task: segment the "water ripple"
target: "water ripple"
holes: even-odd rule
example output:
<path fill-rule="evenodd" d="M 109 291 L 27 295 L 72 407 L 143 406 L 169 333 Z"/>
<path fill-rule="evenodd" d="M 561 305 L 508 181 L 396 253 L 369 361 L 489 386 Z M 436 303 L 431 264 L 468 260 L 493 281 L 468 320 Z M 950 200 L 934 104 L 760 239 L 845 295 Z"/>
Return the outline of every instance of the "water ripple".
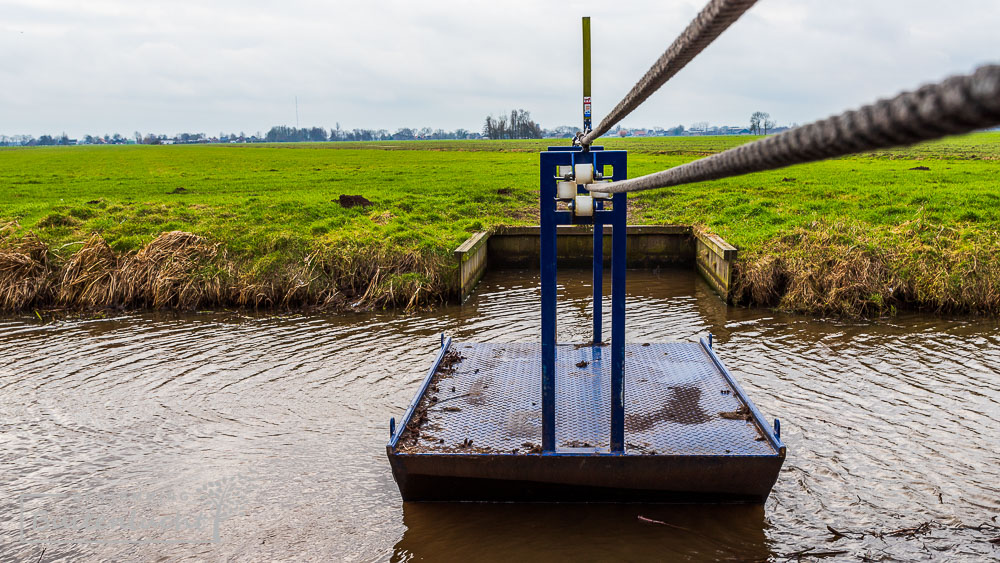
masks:
<path fill-rule="evenodd" d="M 4 477 L 0 509 L 0 561 L 38 557 L 38 547 L 18 543 L 18 495 L 78 491 L 95 494 L 127 487 L 183 487 L 254 468 L 264 475 L 247 514 L 228 522 L 222 543 L 209 546 L 48 545 L 45 558 L 151 559 L 155 556 L 200 559 L 396 559 L 469 560 L 554 557 L 588 559 L 774 559 L 809 547 L 843 550 L 850 556 L 981 560 L 999 555 L 989 540 L 1000 532 L 987 526 L 1000 512 L 1000 327 L 995 321 L 908 315 L 876 323 L 807 318 L 724 306 L 701 280 L 687 272 L 629 273 L 627 339 L 634 341 L 690 340 L 714 332 L 718 352 L 766 416 L 780 416 L 790 455 L 766 508 L 759 507 L 402 505 L 384 456 L 388 417 L 402 415 L 439 348 L 439 333 L 476 341 L 521 342 L 538 340 L 540 312 L 537 272 L 491 273 L 468 303 L 419 314 L 370 313 L 338 316 L 146 315 L 40 324 L 34 319 L 0 319 L 0 463 Z M 560 272 L 559 340 L 589 341 L 592 318 L 589 273 Z M 610 331 L 610 294 L 603 301 L 605 339 Z M 643 524 L 638 515 L 665 521 L 680 528 Z M 892 535 L 887 532 L 921 526 L 919 533 Z M 827 525 L 848 534 L 834 543 Z"/>

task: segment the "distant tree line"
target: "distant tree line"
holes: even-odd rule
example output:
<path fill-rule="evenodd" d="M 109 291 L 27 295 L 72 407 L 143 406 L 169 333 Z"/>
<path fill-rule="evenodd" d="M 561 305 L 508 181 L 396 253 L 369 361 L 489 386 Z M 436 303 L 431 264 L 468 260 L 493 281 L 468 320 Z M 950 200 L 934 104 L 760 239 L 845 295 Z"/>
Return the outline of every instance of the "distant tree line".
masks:
<path fill-rule="evenodd" d="M 271 128 L 265 136 L 265 142 L 324 142 L 328 140 L 328 136 L 325 129 L 320 127 L 304 128 L 298 129 L 294 127 L 282 126 L 276 126 Z"/>
<path fill-rule="evenodd" d="M 385 129 L 354 129 L 350 130 L 341 129 L 339 124 L 328 131 L 320 127 L 300 128 L 284 126 L 273 126 L 264 137 L 265 142 L 314 142 L 337 141 L 369 141 L 463 139 L 478 138 L 477 134 L 472 134 L 467 130 L 461 128 L 454 131 L 448 132 L 441 129 L 433 129 L 426 127 L 418 129 L 410 128 L 401 128 L 392 133 Z"/>
<path fill-rule="evenodd" d="M 475 139 L 483 137 L 493 139 L 572 138 L 581 127 L 564 125 L 545 130 L 531 118 L 530 112 L 521 108 L 510 112 L 487 116 L 481 133 L 460 128 L 453 131 L 428 128 L 399 128 L 394 133 L 386 129 L 342 129 L 338 122 L 334 128 L 326 129 L 319 126 L 300 128 L 281 125 L 272 127 L 266 134 L 258 132 L 252 135 L 220 132 L 217 136 L 209 136 L 204 133 L 181 133 L 171 136 L 150 133 L 145 135 L 137 131 L 129 138 L 120 134 L 86 135 L 79 140 L 69 138 L 65 133 L 56 136 L 44 135 L 38 138 L 28 135 L 0 135 L 0 146 L 35 146 L 81 144 L 150 144 L 227 143 L 364 141 Z M 630 128 L 616 127 L 608 134 L 612 136 L 663 136 L 765 134 L 781 131 L 786 127 L 778 128 L 768 113 L 758 111 L 751 115 L 749 128 L 738 126 L 711 126 L 705 121 L 693 123 L 688 130 L 682 124 L 671 127 Z"/>
<path fill-rule="evenodd" d="M 663 136 L 680 136 L 684 135 L 686 130 L 683 125 L 676 125 L 676 126 L 664 129 L 662 128 L 656 128 L 642 129 L 645 131 Z M 624 129 L 620 126 L 616 126 L 610 133 L 610 135 L 623 137 L 630 135 L 632 131 L 628 129 Z M 708 130 L 708 122 L 700 122 L 693 125 L 693 130 L 696 130 L 704 123 L 704 130 Z"/>
<path fill-rule="evenodd" d="M 509 116 L 503 113 L 498 116 L 491 115 L 486 117 L 482 135 L 491 139 L 537 139 L 543 137 L 544 131 L 538 124 L 531 120 L 530 112 L 520 109 L 511 111 Z"/>
<path fill-rule="evenodd" d="M 0 135 L 0 146 L 47 146 L 76 144 L 75 140 L 71 139 L 64 133 L 59 136 L 43 135 L 36 139 L 32 136 L 28 135 L 13 135 L 15 136 Z"/>
<path fill-rule="evenodd" d="M 85 135 L 81 140 L 71 139 L 64 135 L 56 137 L 45 135 L 38 138 L 28 135 L 0 136 L 0 146 L 29 146 L 71 144 L 146 144 L 150 145 L 171 144 L 212 143 L 304 142 L 416 140 L 465 139 L 480 139 L 480 134 L 461 128 L 451 131 L 426 127 L 420 128 L 400 128 L 393 133 L 385 129 L 341 129 L 339 125 L 328 131 L 321 127 L 298 128 L 287 126 L 274 126 L 265 135 L 259 132 L 254 135 L 221 133 L 217 136 L 209 136 L 203 133 L 182 133 L 172 136 L 151 133 L 144 135 L 136 131 L 131 139 L 117 133 L 110 135 Z"/>

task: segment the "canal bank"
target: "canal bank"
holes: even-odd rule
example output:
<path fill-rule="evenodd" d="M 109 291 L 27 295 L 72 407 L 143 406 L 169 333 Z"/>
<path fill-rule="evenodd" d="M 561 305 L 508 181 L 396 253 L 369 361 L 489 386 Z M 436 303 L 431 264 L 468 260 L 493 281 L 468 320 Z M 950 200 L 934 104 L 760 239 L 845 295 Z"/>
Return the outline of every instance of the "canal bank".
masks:
<path fill-rule="evenodd" d="M 179 146 L 39 147 L 0 150 L 0 313 L 41 311 L 168 310 L 237 308 L 282 311 L 437 307 L 453 298 L 457 286 L 454 252 L 473 233 L 538 224 L 538 154 L 550 140 Z M 996 167 L 1000 146 L 999 133 L 978 134 L 684 187 L 642 192 L 629 198 L 629 223 L 636 225 L 694 225 L 720 236 L 739 250 L 731 281 L 731 303 L 822 315 L 874 317 L 912 309 L 935 312 L 996 314 L 1000 309 L 1000 287 Z M 607 139 L 607 148 L 628 150 L 632 176 L 674 166 L 753 140 L 747 136 Z"/>
<path fill-rule="evenodd" d="M 76 244 L 53 247 L 32 233 L 14 236 L 12 229 L 0 229 L 0 313 L 38 312 L 91 313 L 112 310 L 190 310 L 235 308 L 274 311 L 351 311 L 394 308 L 414 310 L 465 300 L 487 270 L 538 266 L 538 227 L 495 227 L 475 234 L 456 247 L 441 247 L 442 240 L 422 252 L 399 250 L 388 244 L 368 242 L 331 246 L 315 240 L 311 248 L 265 254 L 271 258 L 252 261 L 240 257 L 221 242 L 179 230 L 163 233 L 137 251 L 116 251 L 97 233 Z M 677 265 L 700 273 L 726 303 L 826 316 L 875 317 L 911 310 L 956 314 L 996 314 L 1000 309 L 1000 234 L 967 226 L 948 228 L 920 219 L 882 228 L 857 222 L 817 222 L 739 249 L 706 229 L 684 225 L 629 226 L 628 267 L 643 270 Z M 585 227 L 567 227 L 558 240 L 561 267 L 590 264 L 592 231 Z M 606 236 L 604 258 L 610 256 L 610 236 Z"/>

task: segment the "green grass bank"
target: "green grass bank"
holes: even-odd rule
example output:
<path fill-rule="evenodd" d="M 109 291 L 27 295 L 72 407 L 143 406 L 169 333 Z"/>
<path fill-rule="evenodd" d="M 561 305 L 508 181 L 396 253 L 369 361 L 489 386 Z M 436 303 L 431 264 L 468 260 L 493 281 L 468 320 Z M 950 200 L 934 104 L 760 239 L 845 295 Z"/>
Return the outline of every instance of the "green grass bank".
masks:
<path fill-rule="evenodd" d="M 341 309 L 354 307 L 425 306 L 439 302 L 455 285 L 451 252 L 471 233 L 501 225 L 537 224 L 537 153 L 552 141 L 442 141 L 257 145 L 38 147 L 0 150 L 0 311 L 47 309 L 260 307 Z M 882 151 L 747 176 L 641 193 L 630 198 L 630 224 L 694 224 L 719 234 L 739 248 L 736 302 L 821 314 L 879 315 L 901 308 L 992 313 L 1000 312 L 1000 173 L 1000 133 L 979 133 L 898 150 Z M 630 177 L 656 171 L 751 141 L 750 136 L 606 140 L 605 147 L 629 150 Z M 373 205 L 341 207 L 339 195 L 361 195 Z"/>

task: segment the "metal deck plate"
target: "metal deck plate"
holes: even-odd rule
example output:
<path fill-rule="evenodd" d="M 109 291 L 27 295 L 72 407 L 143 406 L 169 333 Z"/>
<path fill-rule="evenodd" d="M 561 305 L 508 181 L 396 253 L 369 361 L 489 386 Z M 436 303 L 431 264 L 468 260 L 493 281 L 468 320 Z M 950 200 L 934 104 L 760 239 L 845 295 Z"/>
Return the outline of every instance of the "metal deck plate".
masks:
<path fill-rule="evenodd" d="M 627 455 L 740 456 L 774 456 L 778 453 L 753 422 L 734 414 L 745 406 L 699 343 L 693 343 L 627 344 L 625 356 L 625 434 Z M 451 374 L 439 373 L 421 400 L 421 409 L 426 408 L 426 419 L 415 442 L 407 430 L 397 446 L 401 453 L 528 453 L 541 445 L 540 343 L 452 343 L 451 349 L 464 357 Z M 556 443 L 558 452 L 605 452 L 609 451 L 610 413 L 610 375 L 611 355 L 609 347 L 558 345 L 556 367 Z"/>

